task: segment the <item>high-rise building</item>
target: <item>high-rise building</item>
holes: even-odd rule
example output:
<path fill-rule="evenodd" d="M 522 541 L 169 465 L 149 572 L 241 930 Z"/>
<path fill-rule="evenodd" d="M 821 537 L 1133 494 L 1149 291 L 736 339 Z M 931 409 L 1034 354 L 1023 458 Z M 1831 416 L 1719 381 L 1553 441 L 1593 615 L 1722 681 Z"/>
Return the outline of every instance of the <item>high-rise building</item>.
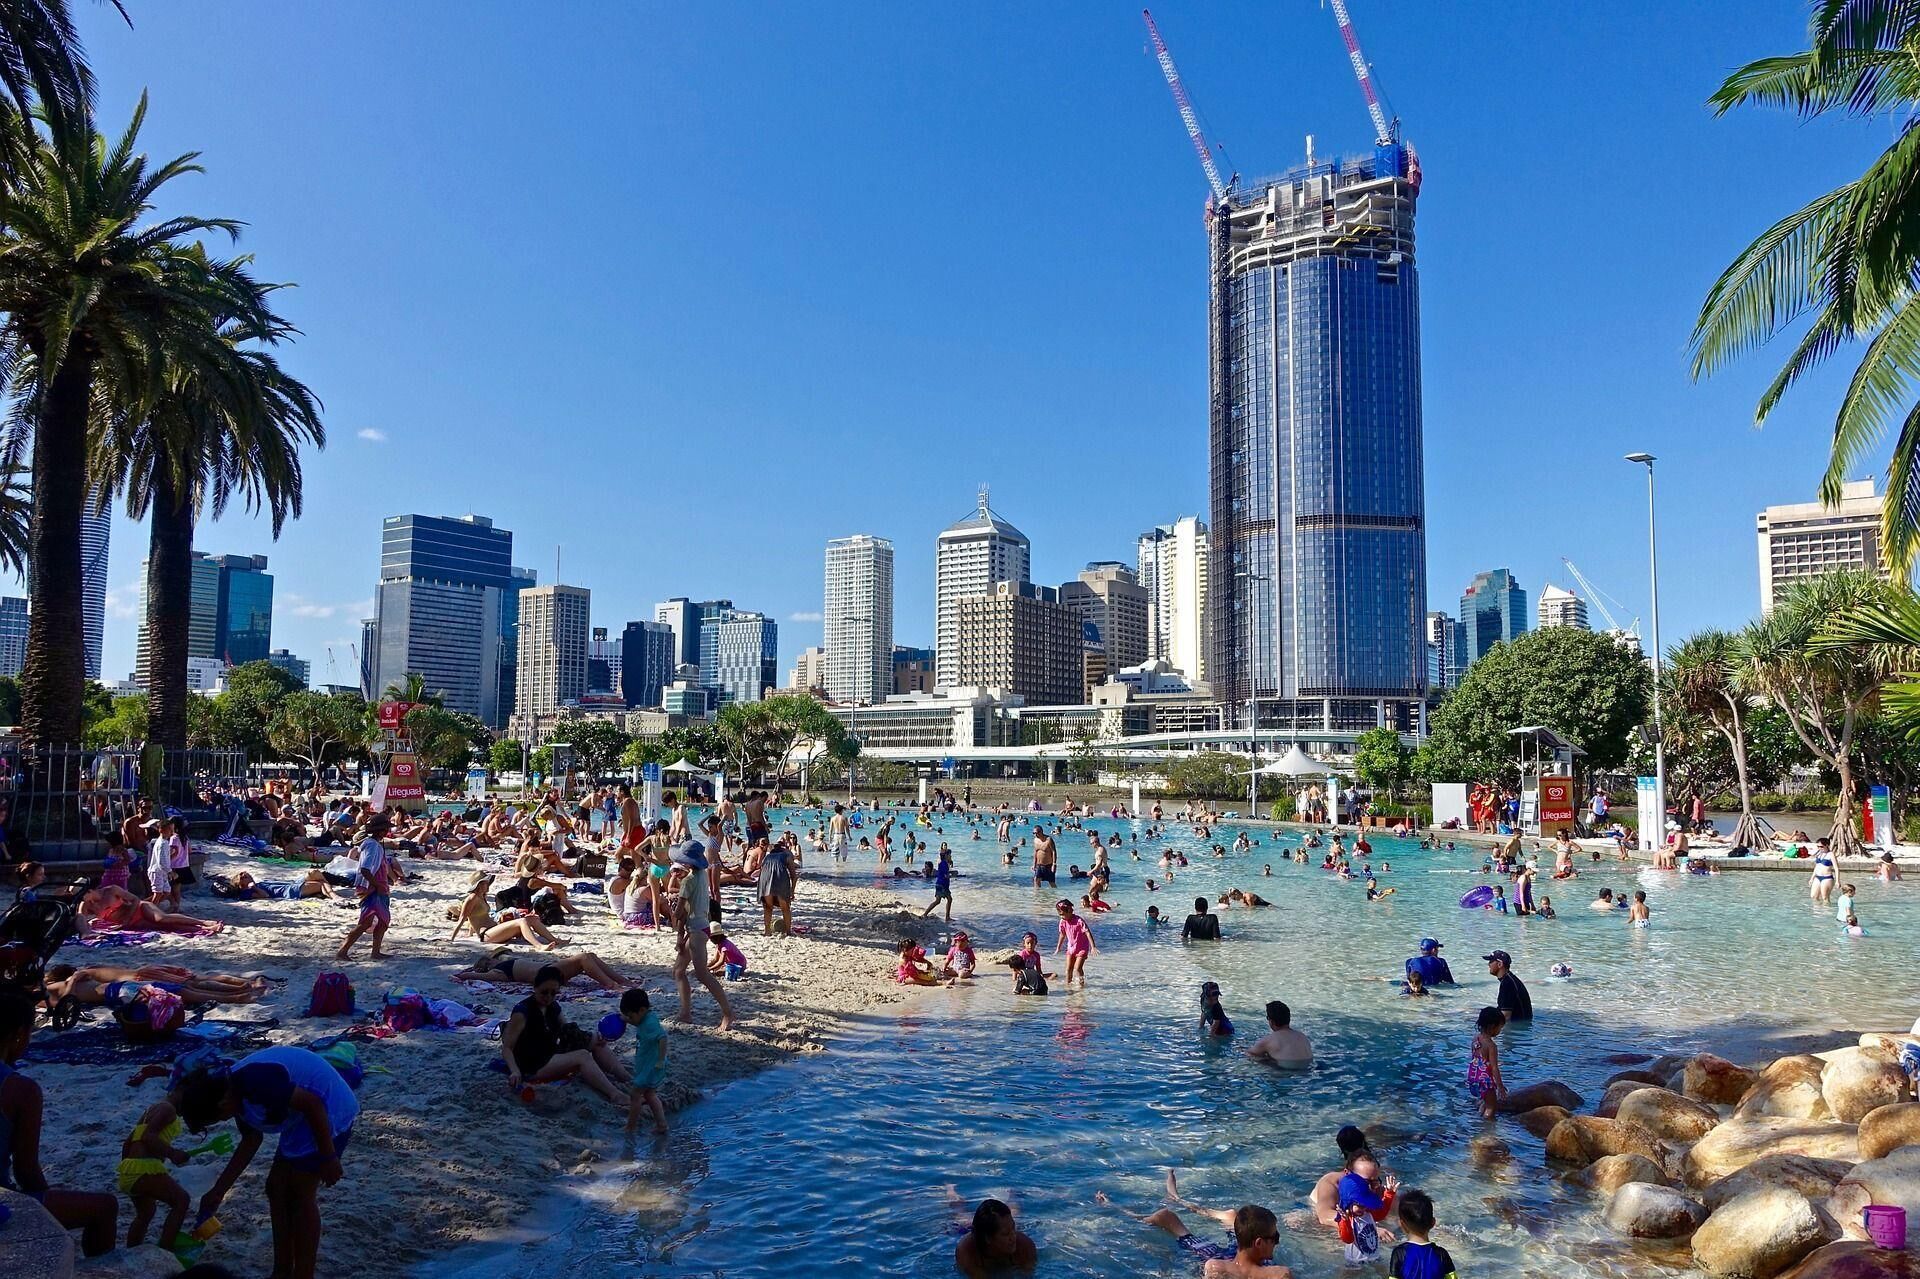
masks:
<path fill-rule="evenodd" d="M 379 641 L 378 622 L 376 618 L 366 618 L 361 620 L 361 631 L 358 655 L 359 663 L 358 678 L 359 686 L 363 699 L 371 702 L 384 690 L 375 685 Z"/>
<path fill-rule="evenodd" d="M 950 687 L 975 681 L 960 680 L 955 647 L 958 641 L 957 608 L 959 599 L 992 594 L 997 583 L 1029 584 L 1031 547 L 1025 535 L 990 509 L 987 489 L 980 489 L 976 511 L 938 534 L 936 553 L 936 649 L 935 670 L 936 686 Z"/>
<path fill-rule="evenodd" d="M 676 637 L 671 627 L 657 622 L 633 621 L 626 624 L 621 641 L 621 691 L 623 700 L 629 708 L 649 708 L 662 706 L 662 691 L 673 679 L 677 661 Z"/>
<path fill-rule="evenodd" d="M 1511 641 L 1528 631 L 1527 595 L 1506 568 L 1477 573 L 1461 598 L 1459 619 L 1461 627 L 1461 652 L 1458 668 L 1462 673 L 1496 644 Z"/>
<path fill-rule="evenodd" d="M 897 697 L 913 693 L 932 693 L 934 686 L 935 652 L 931 649 L 895 645 L 892 654 L 893 692 Z"/>
<path fill-rule="evenodd" d="M 676 637 L 677 647 L 676 664 L 696 664 L 700 663 L 701 631 L 705 621 L 733 608 L 732 600 L 714 600 L 695 602 L 683 597 L 677 597 L 656 605 L 654 621 L 670 626 Z"/>
<path fill-rule="evenodd" d="M 825 693 L 827 686 L 827 650 L 822 646 L 811 646 L 798 652 L 787 686 L 796 690 Z"/>
<path fill-rule="evenodd" d="M 591 592 L 586 588 L 554 584 L 525 588 L 519 595 L 519 641 L 517 671 L 516 716 L 523 718 L 554 713 L 564 704 L 577 703 L 588 691 L 587 673 Z"/>
<path fill-rule="evenodd" d="M 1570 627 L 1585 630 L 1590 629 L 1586 602 L 1572 592 L 1548 583 L 1537 600 L 1536 626 L 1538 630 L 1554 627 Z"/>
<path fill-rule="evenodd" d="M 100 679 L 111 527 L 111 511 L 96 511 L 90 504 L 83 509 L 81 520 L 81 581 L 85 677 L 90 680 Z"/>
<path fill-rule="evenodd" d="M 1439 690 L 1454 687 L 1458 683 L 1463 635 L 1461 626 L 1457 619 L 1443 612 L 1433 611 L 1426 614 L 1426 637 L 1430 657 L 1429 674 L 1429 688 Z"/>
<path fill-rule="evenodd" d="M 25 597 L 0 597 L 0 677 L 17 678 L 24 667 L 29 618 L 29 603 Z"/>
<path fill-rule="evenodd" d="M 941 654 L 952 653 L 953 680 L 941 680 L 941 687 L 979 686 L 997 688 L 1019 696 L 1032 705 L 1064 705 L 1081 703 L 1085 693 L 1085 634 L 1082 621 L 1073 610 L 1059 603 L 1057 590 L 1024 582 L 996 582 L 988 593 L 963 596 L 954 601 L 954 641 Z"/>
<path fill-rule="evenodd" d="M 196 551 L 191 553 L 188 634 L 188 656 L 233 666 L 267 659 L 271 648 L 273 576 L 266 572 L 267 557 L 258 555 L 212 555 Z M 145 624 L 137 635 L 135 681 L 143 687 L 149 686 L 149 654 Z M 147 566 L 143 563 L 141 617 L 147 614 L 146 580 Z"/>
<path fill-rule="evenodd" d="M 301 689 L 310 688 L 311 664 L 285 649 L 275 649 L 268 654 L 266 660 L 275 668 L 287 671 L 295 677 Z"/>
<path fill-rule="evenodd" d="M 1876 496 L 1873 479 L 1845 483 L 1839 503 L 1832 508 L 1817 502 L 1770 506 L 1758 514 L 1757 521 L 1761 605 L 1763 614 L 1770 612 L 1785 589 L 1797 580 L 1839 570 L 1870 571 L 1884 578 L 1892 573 L 1881 542 L 1883 498 Z"/>
<path fill-rule="evenodd" d="M 441 697 L 447 709 L 475 715 L 490 726 L 501 727 L 500 666 L 506 655 L 503 627 L 508 614 L 503 595 L 525 584 L 512 570 L 512 534 L 479 515 L 445 517 L 411 514 L 388 517 L 383 523 L 380 579 L 376 594 L 375 651 L 370 688 L 375 695 L 417 673 L 428 691 Z M 579 660 L 584 663 L 584 633 Z"/>
<path fill-rule="evenodd" d="M 1153 660 L 1167 662 L 1195 681 L 1205 678 L 1207 666 L 1206 618 L 1209 545 L 1207 524 L 1190 515 L 1151 529 L 1137 540 L 1136 579 L 1149 597 L 1148 656 Z"/>
<path fill-rule="evenodd" d="M 619 681 L 624 673 L 621 660 L 621 639 L 609 637 L 609 630 L 605 627 L 593 627 L 588 643 L 587 666 L 587 688 L 590 693 L 616 694 L 620 692 Z"/>
<path fill-rule="evenodd" d="M 702 620 L 700 674 L 702 685 L 718 692 L 718 705 L 759 701 L 767 690 L 777 686 L 777 623 L 759 612 L 726 609 Z"/>
<path fill-rule="evenodd" d="M 823 630 L 826 665 L 825 689 L 830 700 L 842 703 L 873 703 L 883 700 L 891 692 L 894 600 L 894 553 L 891 541 L 863 534 L 829 540 L 826 547 Z"/>
<path fill-rule="evenodd" d="M 1410 151 L 1396 140 L 1357 160 L 1315 161 L 1228 195 L 1211 214 L 1209 660 L 1205 674 L 1219 701 L 1237 707 L 1251 699 L 1278 699 L 1277 713 L 1328 728 L 1415 727 L 1427 684 L 1422 614 L 1426 597 L 1418 288 L 1414 256 L 1414 214 L 1419 182 Z"/>
<path fill-rule="evenodd" d="M 1140 585 L 1132 568 L 1116 562 L 1089 563 L 1076 579 L 1060 586 L 1058 600 L 1094 629 L 1094 643 L 1104 659 L 1102 674 L 1139 665 L 1146 661 L 1149 649 L 1150 603 L 1148 592 Z"/>
<path fill-rule="evenodd" d="M 506 586 L 500 592 L 500 657 L 496 685 L 498 690 L 496 716 L 504 724 L 514 712 L 517 690 L 518 603 L 520 591 L 537 584 L 538 579 L 536 570 L 518 567 L 510 567 Z"/>

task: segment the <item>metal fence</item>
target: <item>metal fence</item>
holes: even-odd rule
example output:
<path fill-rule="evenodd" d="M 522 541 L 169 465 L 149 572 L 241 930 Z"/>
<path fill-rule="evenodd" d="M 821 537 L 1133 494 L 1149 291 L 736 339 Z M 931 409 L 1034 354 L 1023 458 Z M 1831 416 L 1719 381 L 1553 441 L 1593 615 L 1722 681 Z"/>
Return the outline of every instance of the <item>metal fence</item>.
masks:
<path fill-rule="evenodd" d="M 175 807 L 190 815 L 204 809 L 213 817 L 219 810 L 201 798 L 215 786 L 245 784 L 246 756 L 241 750 L 171 750 L 146 753 L 133 746 L 94 748 L 26 743 L 15 739 L 0 739 L 0 828 L 5 831 L 6 860 L 64 860 L 69 856 L 92 857 L 104 832 L 118 828 L 144 793 L 154 798 L 157 808 Z M 145 776 L 142 767 L 149 759 L 160 768 L 157 776 Z"/>

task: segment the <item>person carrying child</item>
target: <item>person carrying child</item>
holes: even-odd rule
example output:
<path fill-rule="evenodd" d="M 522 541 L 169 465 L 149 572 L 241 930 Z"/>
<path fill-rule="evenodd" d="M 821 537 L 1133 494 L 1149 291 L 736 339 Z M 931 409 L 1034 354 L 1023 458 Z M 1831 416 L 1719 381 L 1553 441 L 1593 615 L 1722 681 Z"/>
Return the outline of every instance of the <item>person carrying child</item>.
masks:
<path fill-rule="evenodd" d="M 1345 1246 L 1345 1258 L 1351 1264 L 1364 1264 L 1376 1259 L 1380 1248 L 1379 1224 L 1391 1209 L 1397 1193 L 1397 1180 L 1384 1176 L 1370 1151 L 1362 1150 L 1348 1156 L 1347 1170 L 1338 1183 L 1338 1234 Z"/>

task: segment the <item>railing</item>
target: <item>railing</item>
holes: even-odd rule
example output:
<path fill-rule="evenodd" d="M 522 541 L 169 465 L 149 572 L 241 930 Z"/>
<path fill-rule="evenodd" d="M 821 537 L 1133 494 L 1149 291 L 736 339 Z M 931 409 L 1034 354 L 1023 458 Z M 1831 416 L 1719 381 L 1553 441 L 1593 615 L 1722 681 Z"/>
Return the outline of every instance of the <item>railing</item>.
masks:
<path fill-rule="evenodd" d="M 108 830 L 118 829 L 143 794 L 151 795 L 158 809 L 172 807 L 187 812 L 208 807 L 198 796 L 216 784 L 245 784 L 246 754 L 241 750 L 171 750 L 156 752 L 160 775 L 149 779 L 142 773 L 146 759 L 138 746 L 82 747 L 25 743 L 17 739 L 0 738 L 0 828 L 4 829 L 7 848 L 0 860 L 58 860 L 70 852 L 91 856 L 91 849 L 75 846 L 96 844 Z"/>

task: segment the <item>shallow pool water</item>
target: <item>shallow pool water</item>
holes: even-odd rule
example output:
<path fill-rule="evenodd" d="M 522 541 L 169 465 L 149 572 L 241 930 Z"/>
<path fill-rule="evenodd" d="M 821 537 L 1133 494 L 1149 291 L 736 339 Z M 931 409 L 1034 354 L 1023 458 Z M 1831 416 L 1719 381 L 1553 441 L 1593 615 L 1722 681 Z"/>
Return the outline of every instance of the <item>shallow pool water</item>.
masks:
<path fill-rule="evenodd" d="M 680 1118 L 670 1138 L 629 1148 L 593 1194 L 547 1204 L 528 1243 L 455 1257 L 438 1274 L 577 1272 L 678 1276 L 776 1273 L 950 1275 L 958 1201 L 1009 1195 L 1040 1248 L 1043 1275 L 1194 1275 L 1200 1266 L 1166 1237 L 1094 1202 L 1096 1190 L 1139 1212 L 1157 1206 L 1169 1167 L 1190 1199 L 1209 1204 L 1265 1203 L 1286 1217 L 1337 1159 L 1332 1134 L 1347 1121 L 1369 1125 L 1388 1168 L 1434 1197 L 1445 1241 L 1464 1275 L 1667 1274 L 1658 1253 L 1634 1251 L 1599 1225 L 1595 1201 L 1542 1170 L 1539 1143 L 1508 1122 L 1488 1141 L 1463 1084 L 1475 1014 L 1495 993 L 1480 954 L 1505 948 L 1531 991 L 1537 1019 L 1501 1036 L 1509 1086 L 1558 1077 L 1596 1101 L 1612 1054 L 1691 1048 L 1705 1036 L 1776 1052 L 1807 1030 L 1906 1026 L 1919 1011 L 1900 977 L 1920 935 L 1911 885 L 1859 881 L 1857 911 L 1870 935 L 1849 939 L 1827 909 L 1812 908 L 1803 874 L 1731 873 L 1707 878 L 1583 862 L 1580 880 L 1542 885 L 1561 918 L 1523 919 L 1458 907 L 1484 859 L 1478 850 L 1421 852 L 1413 841 L 1376 838 L 1373 859 L 1394 896 L 1369 905 L 1360 885 L 1284 859 L 1298 838 L 1257 831 L 1260 847 L 1216 860 L 1185 828 L 1112 855 L 1114 912 L 1092 918 L 1099 950 L 1089 964 L 1089 990 L 1016 1001 L 992 960 L 1031 928 L 1052 951 L 1051 892 L 1031 887 L 1025 864 L 1004 868 L 991 826 L 949 816 L 925 836 L 956 850 L 956 923 L 971 930 L 984 963 L 981 980 L 872 1017 L 828 1053 L 735 1086 Z M 1311 1071 L 1285 1074 L 1243 1058 L 1271 998 L 1284 999 L 1317 1051 Z M 1278 905 L 1224 912 L 1224 943 L 1181 945 L 1177 931 L 1194 895 L 1249 887 Z M 1387 983 L 1424 935 L 1439 937 L 1462 987 L 1411 1001 Z M 1338 1245 L 1317 1228 L 1285 1229 L 1279 1257 L 1304 1277 L 1345 1273 Z M 1197 987 L 1218 980 L 1239 1033 L 1230 1044 L 1204 1042 L 1197 1032 Z M 1587 907 L 1599 887 L 1647 890 L 1655 925 L 1643 931 Z M 807 873 L 878 885 L 872 865 L 811 856 Z M 1191 858 L 1163 892 L 1143 889 L 1168 845 Z M 1061 835 L 1061 896 L 1069 863 L 1092 863 L 1084 833 Z M 1142 915 L 1151 900 L 1175 921 L 1151 933 Z M 1101 820 L 1093 828 L 1133 839 L 1135 824 Z M 924 903 L 931 888 L 908 883 L 902 899 Z M 1569 981 L 1546 977 L 1556 960 L 1575 966 Z M 1213 837 L 1230 846 L 1238 828 L 1226 824 Z"/>

